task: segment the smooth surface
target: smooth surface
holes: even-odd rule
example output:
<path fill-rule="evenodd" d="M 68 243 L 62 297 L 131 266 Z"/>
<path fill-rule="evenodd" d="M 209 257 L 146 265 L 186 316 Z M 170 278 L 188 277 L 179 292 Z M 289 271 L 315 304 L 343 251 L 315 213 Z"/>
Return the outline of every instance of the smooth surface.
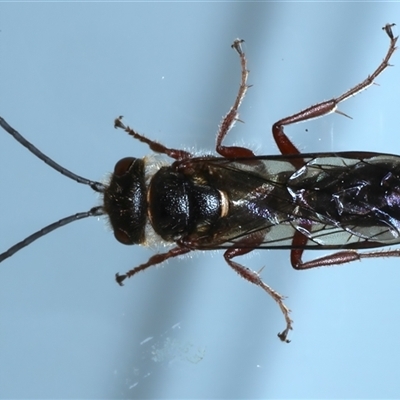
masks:
<path fill-rule="evenodd" d="M 262 275 L 266 282 L 286 296 L 295 323 L 290 345 L 280 343 L 276 335 L 285 326 L 279 309 L 265 293 L 242 280 L 224 263 L 221 252 L 199 253 L 140 274 L 120 288 L 113 276 L 149 259 L 154 250 L 118 244 L 104 222 L 93 218 L 72 224 L 32 244 L 0 265 L 0 397 L 5 398 L 101 398 L 278 398 L 400 397 L 398 381 L 400 342 L 397 332 L 400 322 L 399 260 L 371 260 L 305 272 L 293 271 L 287 251 L 266 251 L 241 258 L 242 263 L 256 270 L 265 265 Z M 400 15 L 400 5 L 392 3 L 167 3 L 1 3 L 0 8 L 0 115 L 44 152 L 74 172 L 100 181 L 121 157 L 149 155 L 148 148 L 113 128 L 113 119 L 119 115 L 140 132 L 171 147 L 191 149 L 214 149 L 217 126 L 235 98 L 240 76 L 239 60 L 229 46 L 236 37 L 244 38 L 250 71 L 249 83 L 254 85 L 249 91 L 239 114 L 246 124 L 237 124 L 226 142 L 250 145 L 259 154 L 278 154 L 269 129 L 273 122 L 312 104 L 336 96 L 365 78 L 384 57 L 389 41 L 380 28 Z M 52 221 L 100 203 L 90 189 L 62 177 L 27 152 L 4 131 L 0 131 L 0 247 L 1 251 Z M 377 84 L 339 107 L 354 119 L 334 115 L 288 128 L 287 132 L 304 152 L 358 150 L 400 153 L 399 129 L 400 53 L 395 53 L 392 63 L 397 65 L 384 72 Z"/>

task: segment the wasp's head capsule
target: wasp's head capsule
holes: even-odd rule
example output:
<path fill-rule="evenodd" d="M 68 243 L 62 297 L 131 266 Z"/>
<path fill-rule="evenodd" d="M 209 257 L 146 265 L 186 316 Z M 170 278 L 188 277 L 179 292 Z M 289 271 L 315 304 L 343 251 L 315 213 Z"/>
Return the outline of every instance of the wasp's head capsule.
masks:
<path fill-rule="evenodd" d="M 104 209 L 109 217 L 110 222 L 117 240 L 122 243 L 127 245 L 143 243 L 145 238 L 145 230 L 147 209 L 145 175 L 144 174 L 145 169 L 144 160 L 130 157 L 126 157 L 118 161 L 115 166 L 109 185 L 104 193 Z"/>

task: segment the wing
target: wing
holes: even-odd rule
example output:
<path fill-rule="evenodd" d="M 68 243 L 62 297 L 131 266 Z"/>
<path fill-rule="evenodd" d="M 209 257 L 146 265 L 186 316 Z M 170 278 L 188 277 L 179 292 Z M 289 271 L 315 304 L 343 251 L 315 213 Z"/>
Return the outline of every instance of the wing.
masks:
<path fill-rule="evenodd" d="M 234 160 L 218 159 L 193 159 L 191 167 L 200 162 L 203 173 L 206 165 L 209 173 L 205 174 L 209 184 L 217 188 L 223 195 L 229 206 L 228 212 L 211 226 L 203 227 L 188 237 L 191 246 L 197 248 L 254 247 L 249 240 L 242 240 L 252 236 L 263 237 L 262 243 L 257 242 L 257 247 L 268 249 L 284 249 L 293 248 L 293 236 L 297 232 L 306 237 L 304 248 L 313 249 L 341 249 L 345 248 L 358 249 L 400 244 L 400 157 L 373 153 L 348 153 L 305 154 L 300 156 L 269 156 Z"/>

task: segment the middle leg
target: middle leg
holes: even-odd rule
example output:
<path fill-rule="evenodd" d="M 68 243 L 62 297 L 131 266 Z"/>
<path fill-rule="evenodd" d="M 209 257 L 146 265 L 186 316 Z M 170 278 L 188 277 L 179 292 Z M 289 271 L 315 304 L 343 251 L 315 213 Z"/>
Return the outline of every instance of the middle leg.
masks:
<path fill-rule="evenodd" d="M 284 297 L 273 289 L 263 281 L 258 273 L 232 260 L 235 257 L 243 255 L 248 253 L 255 249 L 263 242 L 264 236 L 262 233 L 256 233 L 248 236 L 240 240 L 237 244 L 240 247 L 234 247 L 230 248 L 224 253 L 224 257 L 229 266 L 243 278 L 261 288 L 271 296 L 278 305 L 285 318 L 286 328 L 278 334 L 279 339 L 287 343 L 291 342 L 287 338 L 289 331 L 292 330 L 292 321 L 289 315 L 291 310 L 284 304 Z"/>

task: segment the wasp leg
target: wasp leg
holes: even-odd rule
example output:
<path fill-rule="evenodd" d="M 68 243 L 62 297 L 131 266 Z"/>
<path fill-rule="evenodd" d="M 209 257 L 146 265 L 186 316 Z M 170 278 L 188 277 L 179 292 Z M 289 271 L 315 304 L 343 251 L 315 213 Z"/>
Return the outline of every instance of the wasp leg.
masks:
<path fill-rule="evenodd" d="M 345 250 L 337 252 L 333 254 L 305 262 L 302 261 L 302 257 L 308 238 L 303 233 L 296 231 L 293 237 L 291 255 L 291 264 L 294 269 L 299 270 L 303 270 L 326 266 L 340 265 L 365 258 L 400 257 L 400 250 L 381 250 L 373 252 L 359 253 L 354 250 Z M 309 231 L 310 225 L 303 224 L 302 227 Z"/>
<path fill-rule="evenodd" d="M 237 121 L 239 121 L 239 108 L 244 98 L 248 88 L 247 81 L 249 71 L 247 69 L 247 60 L 241 46 L 244 41 L 239 39 L 236 39 L 231 47 L 235 49 L 239 55 L 241 63 L 241 81 L 237 95 L 234 104 L 223 119 L 219 127 L 216 142 L 216 151 L 221 155 L 227 158 L 250 157 L 254 157 L 254 153 L 249 149 L 237 146 L 223 146 L 222 141 Z"/>
<path fill-rule="evenodd" d="M 136 267 L 130 270 L 122 275 L 116 274 L 116 279 L 117 283 L 123 286 L 123 281 L 127 278 L 131 277 L 137 273 L 142 271 L 150 267 L 161 263 L 170 258 L 173 258 L 187 253 L 191 251 L 190 249 L 182 247 L 175 247 L 168 251 L 169 252 L 157 254 L 149 258 L 147 262 Z"/>
<path fill-rule="evenodd" d="M 333 254 L 315 259 L 310 261 L 304 262 L 302 260 L 302 256 L 305 249 L 291 249 L 291 263 L 293 268 L 297 270 L 303 270 L 326 266 L 330 266 L 339 265 L 366 258 L 400 257 L 400 250 L 382 250 L 371 252 L 364 253 L 360 253 L 354 250 L 345 250 L 337 252 Z"/>
<path fill-rule="evenodd" d="M 281 341 L 288 343 L 291 341 L 287 339 L 289 331 L 292 330 L 292 324 L 293 322 L 289 316 L 290 310 L 284 303 L 284 297 L 274 290 L 261 279 L 259 273 L 251 270 L 236 262 L 231 260 L 235 257 L 240 256 L 248 253 L 258 246 L 262 242 L 263 235 L 258 235 L 258 237 L 252 235 L 240 240 L 240 248 L 233 247 L 228 249 L 224 254 L 224 258 L 231 268 L 237 272 L 240 276 L 252 283 L 260 287 L 264 290 L 276 301 L 284 316 L 286 323 L 286 328 L 280 333 L 277 334 Z"/>
<path fill-rule="evenodd" d="M 314 105 L 295 114 L 280 120 L 273 125 L 272 130 L 275 141 L 280 151 L 283 155 L 300 154 L 298 149 L 286 135 L 284 132 L 284 127 L 293 124 L 324 116 L 333 112 L 346 115 L 337 110 L 337 106 L 342 102 L 364 90 L 374 83 L 374 80 L 390 65 L 389 61 L 396 48 L 396 44 L 398 37 L 394 37 L 391 29 L 394 24 L 388 24 L 383 28 L 390 39 L 390 44 L 386 56 L 373 73 L 367 77 L 364 81 L 348 90 L 340 96 Z M 295 167 L 301 167 L 303 164 L 302 160 L 294 159 L 292 162 Z"/>
<path fill-rule="evenodd" d="M 168 148 L 160 143 L 147 138 L 144 136 L 138 133 L 122 122 L 122 116 L 119 117 L 114 120 L 114 127 L 122 129 L 131 136 L 136 139 L 143 143 L 147 144 L 152 151 L 162 154 L 165 154 L 173 159 L 180 160 L 192 158 L 194 156 L 188 152 L 183 150 L 175 149 Z"/>

